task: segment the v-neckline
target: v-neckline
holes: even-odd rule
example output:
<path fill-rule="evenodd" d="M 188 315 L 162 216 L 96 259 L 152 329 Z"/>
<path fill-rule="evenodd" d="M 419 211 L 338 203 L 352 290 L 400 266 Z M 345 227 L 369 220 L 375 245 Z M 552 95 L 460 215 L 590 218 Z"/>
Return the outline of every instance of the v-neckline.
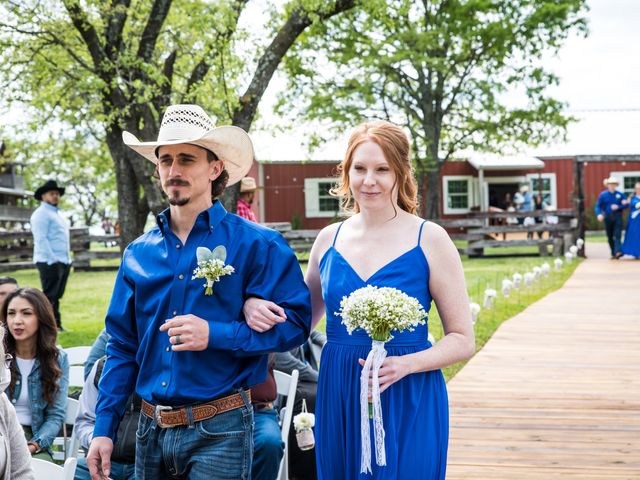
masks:
<path fill-rule="evenodd" d="M 417 245 L 396 257 L 380 267 L 365 280 L 355 269 L 344 255 L 332 245 L 330 248 L 335 252 L 342 258 L 345 263 L 358 278 L 361 282 L 367 284 L 370 280 L 387 267 L 392 264 L 404 257 L 415 250 L 421 246 Z"/>

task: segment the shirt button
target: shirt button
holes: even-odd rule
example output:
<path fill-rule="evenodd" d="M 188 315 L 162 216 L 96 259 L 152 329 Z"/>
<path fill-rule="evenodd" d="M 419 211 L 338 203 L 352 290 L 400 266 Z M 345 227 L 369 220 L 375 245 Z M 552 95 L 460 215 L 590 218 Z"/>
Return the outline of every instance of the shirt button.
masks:
<path fill-rule="evenodd" d="M 170 351 L 170 347 L 166 347 L 166 351 L 169 352 Z"/>
<path fill-rule="evenodd" d="M 177 311 L 175 310 L 171 313 L 175 316 L 177 313 Z"/>
<path fill-rule="evenodd" d="M 185 275 L 181 274 L 177 277 L 181 280 L 185 277 L 183 276 Z"/>
<path fill-rule="evenodd" d="M 163 387 L 166 387 L 167 383 L 166 381 L 163 381 L 162 384 Z"/>
<path fill-rule="evenodd" d="M 179 249 L 181 248 L 181 245 L 180 244 L 176 244 L 176 248 Z"/>

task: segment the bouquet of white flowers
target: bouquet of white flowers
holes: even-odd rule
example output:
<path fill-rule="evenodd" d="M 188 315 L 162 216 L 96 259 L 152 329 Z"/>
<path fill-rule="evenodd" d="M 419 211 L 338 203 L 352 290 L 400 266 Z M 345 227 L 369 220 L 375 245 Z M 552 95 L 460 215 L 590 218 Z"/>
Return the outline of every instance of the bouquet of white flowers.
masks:
<path fill-rule="evenodd" d="M 371 472 L 371 462 L 369 420 L 371 411 L 374 423 L 376 456 L 377 465 L 386 465 L 386 458 L 384 446 L 384 431 L 381 408 L 378 373 L 386 355 L 384 343 L 392 339 L 391 331 L 401 332 L 405 330 L 413 331 L 417 326 L 426 322 L 427 313 L 418 300 L 397 289 L 385 287 L 367 286 L 354 291 L 347 297 L 343 297 L 340 306 L 340 312 L 336 312 L 350 335 L 357 328 L 364 329 L 372 339 L 372 349 L 368 355 L 360 377 L 361 430 L 362 442 L 361 473 Z M 372 385 L 369 387 L 369 382 L 370 372 L 372 372 Z M 369 406 L 369 388 L 371 392 L 371 410 Z"/>
<path fill-rule="evenodd" d="M 226 250 L 224 246 L 218 246 L 212 251 L 205 247 L 198 247 L 196 254 L 198 265 L 193 273 L 192 280 L 198 278 L 202 278 L 206 279 L 205 288 L 205 295 L 212 295 L 212 289 L 215 282 L 219 281 L 222 276 L 229 275 L 235 272 L 234 266 L 229 265 L 225 265 L 226 255 Z"/>

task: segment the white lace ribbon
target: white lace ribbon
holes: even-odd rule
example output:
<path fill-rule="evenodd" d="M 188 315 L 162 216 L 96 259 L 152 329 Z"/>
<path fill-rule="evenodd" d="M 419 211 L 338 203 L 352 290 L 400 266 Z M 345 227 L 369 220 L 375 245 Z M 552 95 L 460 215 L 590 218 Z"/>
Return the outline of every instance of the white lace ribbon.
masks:
<path fill-rule="evenodd" d="M 372 473 L 371 466 L 371 447 L 369 417 L 369 402 L 368 398 L 369 388 L 369 380 L 370 372 L 372 372 L 372 384 L 371 391 L 372 395 L 375 451 L 376 451 L 376 465 L 381 466 L 386 465 L 386 456 L 384 440 L 385 436 L 382 415 L 380 396 L 380 391 L 378 375 L 379 369 L 385 358 L 387 353 L 384 347 L 384 342 L 372 340 L 372 349 L 368 355 L 363 369 L 361 374 L 360 383 L 361 445 L 361 473 Z"/>

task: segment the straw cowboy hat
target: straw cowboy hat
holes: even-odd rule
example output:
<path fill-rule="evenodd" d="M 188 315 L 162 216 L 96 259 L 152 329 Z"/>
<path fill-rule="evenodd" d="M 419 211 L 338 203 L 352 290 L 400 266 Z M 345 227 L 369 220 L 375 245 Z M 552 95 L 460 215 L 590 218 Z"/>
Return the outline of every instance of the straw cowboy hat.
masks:
<path fill-rule="evenodd" d="M 620 183 L 620 181 L 615 177 L 611 176 L 607 178 L 603 182 L 605 186 L 606 186 L 610 184 L 614 184 L 619 185 Z"/>
<path fill-rule="evenodd" d="M 157 152 L 159 147 L 164 145 L 189 144 L 199 146 L 212 152 L 222 161 L 229 176 L 228 186 L 235 184 L 247 174 L 253 162 L 254 154 L 252 143 L 250 137 L 243 129 L 233 126 L 226 126 L 216 127 L 202 108 L 196 105 L 182 104 L 169 106 L 162 119 L 157 141 L 153 142 L 141 142 L 132 134 L 126 131 L 122 133 L 123 142 L 132 149 L 155 164 L 157 163 Z"/>
<path fill-rule="evenodd" d="M 257 190 L 258 188 L 255 179 L 252 177 L 245 177 L 241 179 L 240 189 L 240 193 L 244 193 L 253 192 Z"/>
<path fill-rule="evenodd" d="M 65 187 L 59 187 L 55 180 L 49 180 L 46 182 L 35 191 L 34 196 L 36 200 L 41 201 L 42 199 L 42 195 L 50 191 L 57 190 L 62 197 L 65 192 Z"/>

